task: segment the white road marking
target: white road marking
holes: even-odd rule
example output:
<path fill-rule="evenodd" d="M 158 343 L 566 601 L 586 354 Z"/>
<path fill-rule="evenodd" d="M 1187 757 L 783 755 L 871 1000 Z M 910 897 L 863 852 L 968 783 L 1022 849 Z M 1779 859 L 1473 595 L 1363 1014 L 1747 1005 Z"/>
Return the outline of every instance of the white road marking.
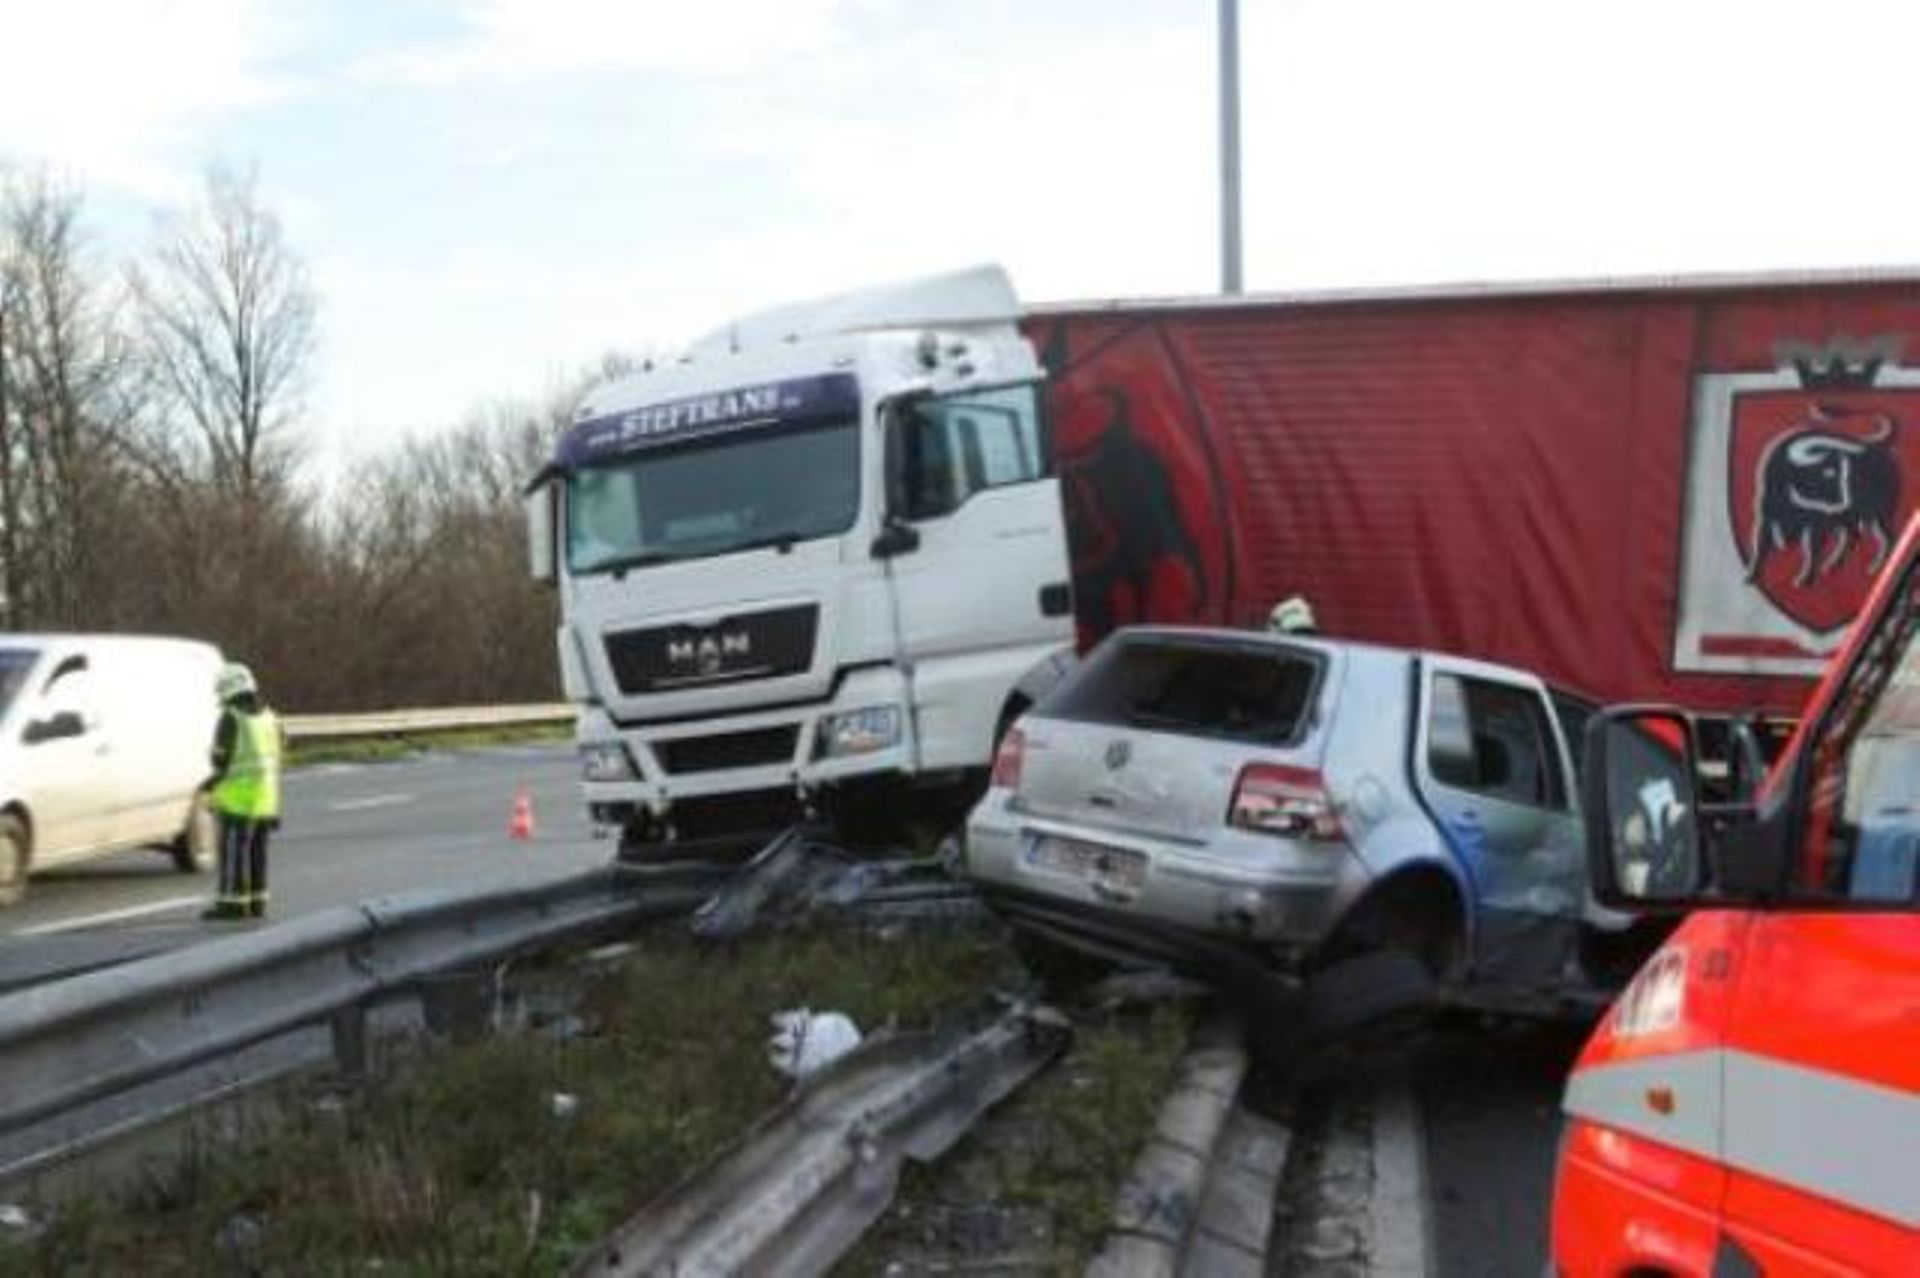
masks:
<path fill-rule="evenodd" d="M 1402 1080 L 1375 1090 L 1372 1125 L 1374 1188 L 1369 1210 L 1369 1272 L 1397 1278 L 1424 1278 L 1435 1273 L 1432 1214 L 1426 1166 L 1424 1129 L 1418 1105 L 1409 1085 Z"/>
<path fill-rule="evenodd" d="M 328 805 L 330 812 L 354 812 L 399 805 L 413 802 L 416 797 L 410 794 L 397 793 L 340 801 Z"/>
<path fill-rule="evenodd" d="M 313 776 L 333 776 L 354 774 L 365 770 L 367 765 L 358 763 L 340 762 L 336 763 L 314 765 L 298 769 L 295 775 L 302 774 Z"/>
<path fill-rule="evenodd" d="M 205 905 L 210 901 L 210 897 L 196 895 L 172 898 L 68 919 L 34 925 L 16 930 L 11 935 L 18 937 L 58 934 L 104 924 Z"/>

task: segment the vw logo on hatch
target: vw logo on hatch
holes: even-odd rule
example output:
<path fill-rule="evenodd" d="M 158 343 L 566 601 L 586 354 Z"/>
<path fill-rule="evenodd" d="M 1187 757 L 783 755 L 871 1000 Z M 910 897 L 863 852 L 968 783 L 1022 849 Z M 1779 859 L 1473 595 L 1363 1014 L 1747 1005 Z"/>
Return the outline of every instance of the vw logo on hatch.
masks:
<path fill-rule="evenodd" d="M 1126 740 L 1118 740 L 1111 743 L 1107 748 L 1104 756 L 1106 765 L 1111 770 L 1117 770 L 1126 766 L 1131 756 L 1131 746 Z"/>

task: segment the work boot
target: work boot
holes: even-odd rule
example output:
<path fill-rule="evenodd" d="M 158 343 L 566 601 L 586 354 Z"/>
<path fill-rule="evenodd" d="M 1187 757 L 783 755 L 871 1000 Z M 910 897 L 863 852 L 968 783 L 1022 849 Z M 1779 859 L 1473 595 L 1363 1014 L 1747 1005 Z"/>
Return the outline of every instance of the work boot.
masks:
<path fill-rule="evenodd" d="M 247 917 L 247 909 L 242 903 L 234 901 L 218 901 L 203 912 L 200 917 L 206 921 L 228 921 L 237 920 Z"/>
<path fill-rule="evenodd" d="M 266 918 L 268 901 L 265 894 L 259 894 L 250 898 L 246 906 L 246 916 L 253 919 Z"/>

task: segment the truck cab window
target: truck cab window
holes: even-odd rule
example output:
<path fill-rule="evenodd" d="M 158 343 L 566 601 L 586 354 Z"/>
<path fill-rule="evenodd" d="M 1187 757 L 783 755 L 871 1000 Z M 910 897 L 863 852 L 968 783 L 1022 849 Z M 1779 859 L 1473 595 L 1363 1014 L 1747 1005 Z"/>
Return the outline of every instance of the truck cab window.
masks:
<path fill-rule="evenodd" d="M 1029 385 L 915 398 L 903 406 L 899 439 L 903 513 L 910 520 L 927 520 L 954 512 L 980 491 L 1041 479 L 1048 473 L 1036 389 Z"/>

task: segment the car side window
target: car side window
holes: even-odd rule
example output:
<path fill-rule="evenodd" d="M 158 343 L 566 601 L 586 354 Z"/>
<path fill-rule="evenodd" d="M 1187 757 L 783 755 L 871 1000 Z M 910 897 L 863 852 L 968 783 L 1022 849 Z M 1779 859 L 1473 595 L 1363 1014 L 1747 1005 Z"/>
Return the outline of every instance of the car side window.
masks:
<path fill-rule="evenodd" d="M 1593 704 L 1565 693 L 1556 692 L 1549 694 L 1565 740 L 1575 778 L 1583 775 L 1586 728 L 1596 708 Z"/>
<path fill-rule="evenodd" d="M 1512 803 L 1551 809 L 1566 808 L 1565 784 L 1542 698 L 1529 690 L 1444 672 L 1433 677 L 1429 701 L 1428 768 L 1434 779 L 1444 785 Z"/>

